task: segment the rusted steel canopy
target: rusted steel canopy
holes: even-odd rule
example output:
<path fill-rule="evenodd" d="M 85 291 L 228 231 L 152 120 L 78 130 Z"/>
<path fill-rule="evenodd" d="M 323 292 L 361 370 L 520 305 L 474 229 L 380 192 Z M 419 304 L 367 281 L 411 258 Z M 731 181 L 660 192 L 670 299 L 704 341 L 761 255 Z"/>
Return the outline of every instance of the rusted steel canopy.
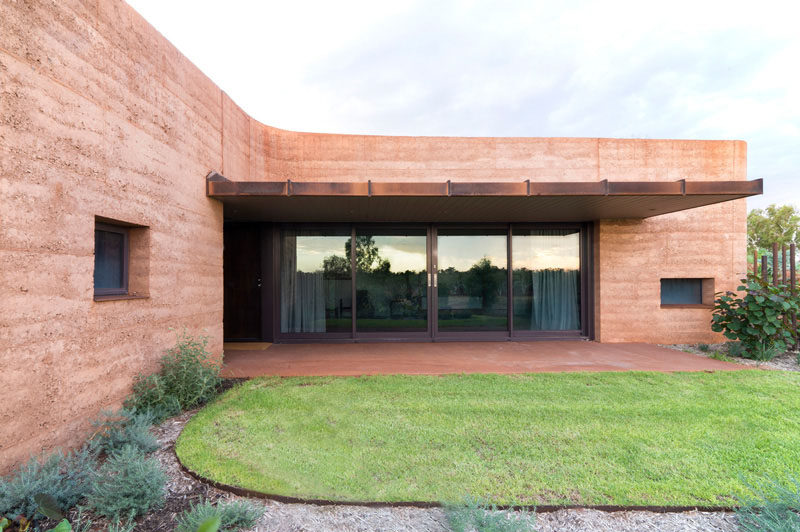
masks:
<path fill-rule="evenodd" d="M 392 183 L 386 182 L 294 182 L 290 180 L 277 182 L 234 182 L 213 171 L 207 178 L 207 196 L 223 201 L 226 219 L 244 221 L 327 222 L 567 222 L 620 218 L 645 218 L 761 194 L 763 190 L 763 180 L 739 181 L 614 182 L 605 180 L 598 182 L 419 182 Z"/>

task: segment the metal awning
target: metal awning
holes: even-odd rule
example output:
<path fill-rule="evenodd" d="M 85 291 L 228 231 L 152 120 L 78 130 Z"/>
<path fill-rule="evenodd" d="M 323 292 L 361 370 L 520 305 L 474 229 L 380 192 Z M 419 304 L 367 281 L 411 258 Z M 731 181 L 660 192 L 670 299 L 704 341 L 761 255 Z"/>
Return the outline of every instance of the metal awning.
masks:
<path fill-rule="evenodd" d="M 554 182 L 353 182 L 232 181 L 213 171 L 207 178 L 207 196 L 223 201 L 225 220 L 249 221 L 304 222 L 570 222 L 625 218 L 645 218 L 757 195 L 763 193 L 763 180 L 737 181 L 701 181 L 647 182 L 642 181 Z"/>

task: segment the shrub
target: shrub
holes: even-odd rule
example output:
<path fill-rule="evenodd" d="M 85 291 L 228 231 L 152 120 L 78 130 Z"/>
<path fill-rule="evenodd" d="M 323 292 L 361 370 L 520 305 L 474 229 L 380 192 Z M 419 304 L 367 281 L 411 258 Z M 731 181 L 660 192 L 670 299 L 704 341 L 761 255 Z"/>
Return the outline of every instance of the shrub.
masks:
<path fill-rule="evenodd" d="M 109 454 L 122 449 L 126 444 L 137 448 L 143 453 L 149 453 L 159 449 L 158 439 L 149 431 L 153 423 L 153 416 L 149 413 L 140 413 L 125 409 L 121 409 L 116 412 L 103 411 L 100 416 L 93 424 L 96 430 L 89 443 L 92 449 Z"/>
<path fill-rule="evenodd" d="M 800 296 L 792 295 L 785 285 L 772 286 L 766 281 L 751 275 L 736 289 L 745 292 L 744 297 L 739 297 L 735 292 L 718 293 L 712 318 L 712 330 L 723 333 L 728 339 L 740 341 L 743 347 L 742 356 L 759 360 L 769 360 L 777 354 L 786 350 L 788 344 L 793 339 L 788 319 L 791 312 L 800 310 Z"/>
<path fill-rule="evenodd" d="M 86 448 L 65 454 L 59 451 L 47 457 L 32 458 L 26 463 L 20 466 L 10 476 L 0 478 L 0 516 L 5 515 L 15 519 L 21 516 L 28 520 L 39 520 L 45 516 L 37 511 L 39 505 L 35 499 L 37 495 L 49 496 L 56 502 L 60 510 L 66 510 L 76 505 L 85 495 L 89 488 L 91 474 L 95 461 L 95 456 Z"/>
<path fill-rule="evenodd" d="M 744 358 L 744 353 L 745 349 L 741 342 L 736 341 L 734 342 L 727 342 L 726 345 L 727 351 L 730 356 Z"/>
<path fill-rule="evenodd" d="M 92 487 L 87 499 L 88 504 L 94 511 L 111 519 L 119 520 L 123 516 L 133 518 L 161 506 L 165 500 L 164 491 L 166 476 L 156 459 L 146 457 L 135 446 L 126 446 L 112 454 L 93 476 Z"/>
<path fill-rule="evenodd" d="M 132 396 L 125 402 L 125 406 L 139 413 L 149 413 L 155 421 L 160 421 L 185 410 L 204 403 L 213 398 L 220 383 L 220 365 L 213 360 L 207 349 L 208 337 L 193 338 L 184 331 L 178 335 L 176 345 L 167 351 L 162 360 L 159 372 L 146 376 L 140 374 L 135 379 Z"/>
<path fill-rule="evenodd" d="M 800 482 L 795 478 L 790 478 L 787 486 L 769 479 L 762 482 L 757 486 L 750 488 L 754 496 L 747 500 L 740 501 L 741 505 L 737 513 L 740 529 L 745 532 L 795 532 L 800 530 Z"/>
<path fill-rule="evenodd" d="M 258 507 L 244 501 L 220 502 L 215 505 L 207 501 L 192 506 L 179 517 L 176 532 L 196 532 L 202 524 L 216 517 L 219 517 L 219 531 L 228 532 L 244 528 L 252 528 L 262 512 Z"/>
<path fill-rule="evenodd" d="M 703 352 L 708 352 L 710 348 L 711 347 L 707 344 L 705 343 L 701 343 L 699 344 L 698 345 L 698 349 Z"/>
<path fill-rule="evenodd" d="M 455 532 L 513 532 L 532 531 L 535 523 L 535 513 L 524 511 L 519 512 L 498 510 L 497 505 L 489 505 L 478 499 L 466 498 L 462 505 L 449 505 L 444 508 L 451 528 Z"/>

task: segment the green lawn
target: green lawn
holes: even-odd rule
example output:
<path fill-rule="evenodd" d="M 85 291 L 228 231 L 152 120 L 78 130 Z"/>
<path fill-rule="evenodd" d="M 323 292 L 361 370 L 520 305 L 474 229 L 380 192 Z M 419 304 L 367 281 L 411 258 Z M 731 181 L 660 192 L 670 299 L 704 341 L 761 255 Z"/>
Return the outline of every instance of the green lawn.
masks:
<path fill-rule="evenodd" d="M 188 423 L 177 443 L 177 454 L 188 468 L 217 481 L 271 493 L 299 497 L 371 501 L 459 501 L 467 494 L 499 503 L 542 504 L 566 503 L 639 505 L 732 504 L 732 495 L 746 493 L 740 479 L 771 475 L 779 479 L 800 473 L 800 373 L 751 370 L 731 372 L 666 374 L 638 372 L 516 375 L 392 376 L 352 378 L 257 378 L 233 389 L 199 413 Z"/>

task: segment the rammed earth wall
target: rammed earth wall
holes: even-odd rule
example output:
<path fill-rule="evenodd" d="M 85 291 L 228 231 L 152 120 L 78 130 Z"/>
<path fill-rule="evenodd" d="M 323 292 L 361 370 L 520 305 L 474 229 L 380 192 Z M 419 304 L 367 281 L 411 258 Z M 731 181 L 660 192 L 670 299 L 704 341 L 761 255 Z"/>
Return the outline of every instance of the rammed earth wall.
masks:
<path fill-rule="evenodd" d="M 746 180 L 746 147 L 744 142 L 551 138 L 465 138 L 391 137 L 297 133 L 268 127 L 252 119 L 131 8 L 119 0 L 0 1 L 0 398 L 0 471 L 34 453 L 82 441 L 99 409 L 119 405 L 136 373 L 154 371 L 162 351 L 174 342 L 175 328 L 209 336 L 211 351 L 222 353 L 222 206 L 205 196 L 205 176 L 213 169 L 234 180 L 350 181 L 467 181 L 728 180 Z M 732 289 L 745 270 L 746 201 L 737 201 L 644 220 L 603 220 L 595 223 L 595 337 L 601 341 L 693 342 L 717 340 L 708 328 L 708 309 L 661 309 L 659 294 L 661 277 L 714 277 L 716 290 Z M 147 298 L 97 302 L 93 300 L 94 228 L 96 216 L 147 226 L 137 252 L 146 254 L 147 268 L 135 272 Z"/>

